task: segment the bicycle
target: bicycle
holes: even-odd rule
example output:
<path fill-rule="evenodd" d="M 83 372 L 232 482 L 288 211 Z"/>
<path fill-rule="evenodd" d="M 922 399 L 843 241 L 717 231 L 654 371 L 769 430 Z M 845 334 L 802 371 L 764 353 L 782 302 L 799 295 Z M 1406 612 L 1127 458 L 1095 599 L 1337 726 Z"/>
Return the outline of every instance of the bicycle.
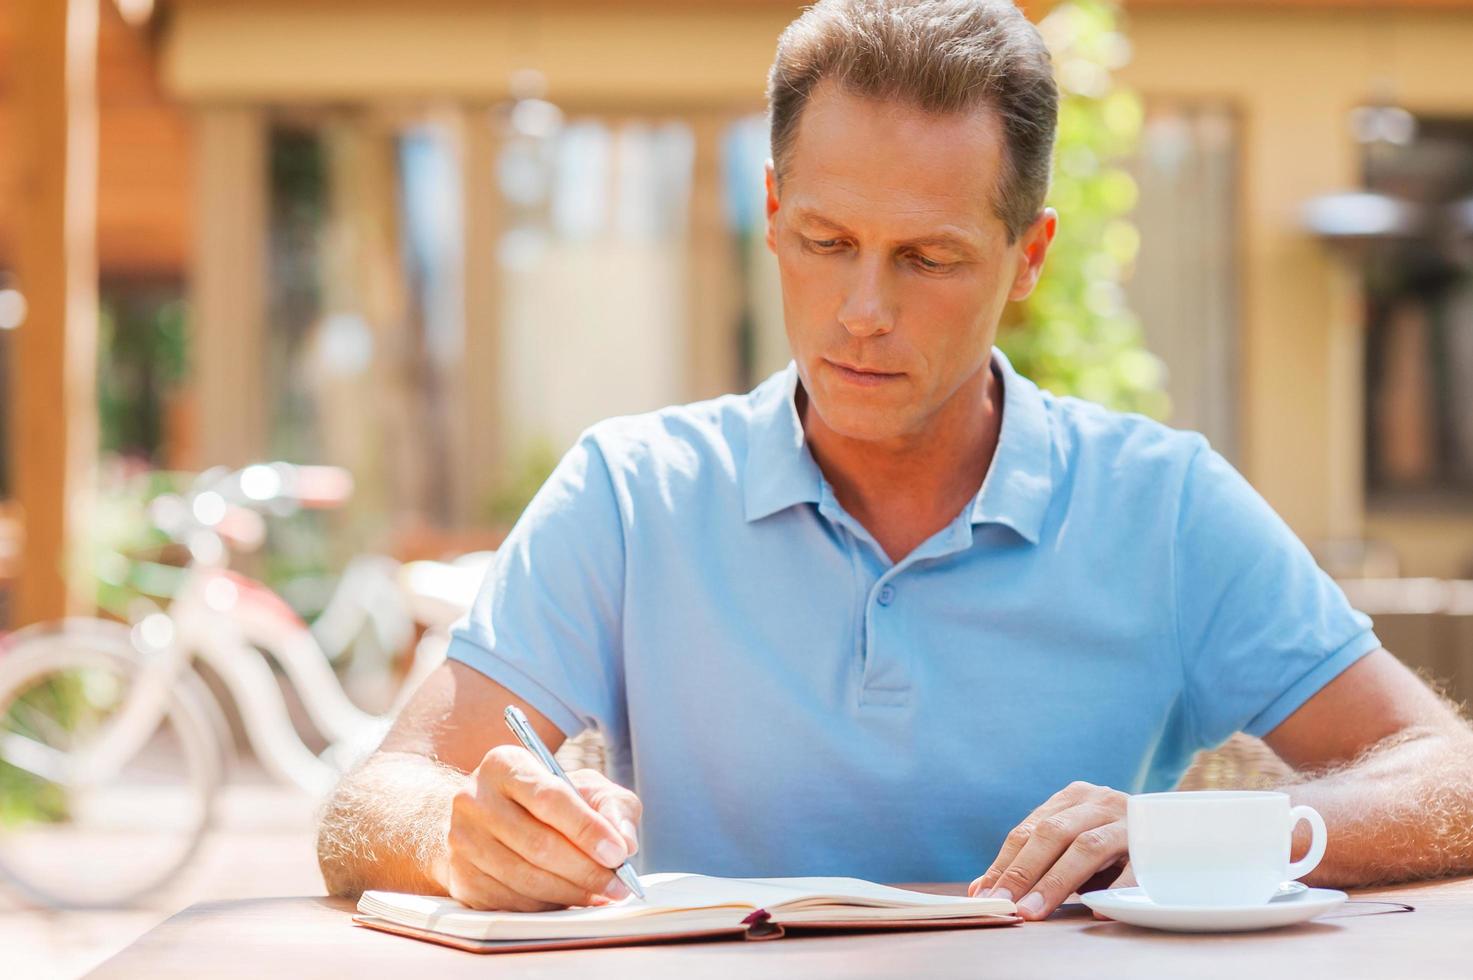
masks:
<path fill-rule="evenodd" d="M 270 588 L 229 568 L 230 548 L 255 548 L 264 536 L 264 513 L 287 506 L 336 507 L 351 491 L 351 478 L 342 470 L 277 463 L 203 473 L 185 495 L 163 494 L 150 505 L 150 519 L 189 553 L 176 596 L 130 623 L 79 617 L 32 626 L 0 639 L 0 791 L 0 880 L 33 902 L 64 909 L 130 905 L 169 883 L 187 866 L 207 832 L 235 743 L 220 705 L 196 667 L 204 663 L 239 710 L 247 741 L 269 774 L 320 799 L 333 788 L 341 774 L 374 749 L 408 696 L 443 657 L 445 628 L 469 603 L 490 556 L 483 552 L 457 564 L 362 561 L 351 565 L 318 621 L 320 635 L 335 639 L 339 656 L 359 631 L 369 626 L 402 638 L 384 598 L 395 591 L 407 617 L 413 607 L 428 630 L 388 711 L 379 716 L 362 710 L 347 696 L 316 633 Z M 312 723 L 329 745 L 320 754 L 310 750 L 291 718 L 282 686 L 293 688 Z"/>

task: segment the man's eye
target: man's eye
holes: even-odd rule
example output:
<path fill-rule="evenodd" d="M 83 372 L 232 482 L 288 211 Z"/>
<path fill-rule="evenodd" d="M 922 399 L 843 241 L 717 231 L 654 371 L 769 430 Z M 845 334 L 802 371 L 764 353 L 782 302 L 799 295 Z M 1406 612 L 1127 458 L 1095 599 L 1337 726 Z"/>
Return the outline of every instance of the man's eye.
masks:
<path fill-rule="evenodd" d="M 833 239 L 823 240 L 806 239 L 809 246 L 815 250 L 824 251 L 830 250 L 834 248 L 839 244 L 838 240 Z"/>
<path fill-rule="evenodd" d="M 914 258 L 917 264 L 922 268 L 928 271 L 943 271 L 949 267 L 949 263 L 939 262 L 929 259 L 922 255 L 916 254 Z"/>

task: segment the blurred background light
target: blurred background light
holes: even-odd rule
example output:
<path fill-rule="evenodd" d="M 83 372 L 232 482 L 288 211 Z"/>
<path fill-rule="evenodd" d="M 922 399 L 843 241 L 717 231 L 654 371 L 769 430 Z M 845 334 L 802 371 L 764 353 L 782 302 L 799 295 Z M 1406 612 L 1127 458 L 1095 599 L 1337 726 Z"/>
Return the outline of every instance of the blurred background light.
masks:
<path fill-rule="evenodd" d="M 14 330 L 24 322 L 27 311 L 27 305 L 24 295 L 16 289 L 10 288 L 0 289 L 0 330 Z"/>

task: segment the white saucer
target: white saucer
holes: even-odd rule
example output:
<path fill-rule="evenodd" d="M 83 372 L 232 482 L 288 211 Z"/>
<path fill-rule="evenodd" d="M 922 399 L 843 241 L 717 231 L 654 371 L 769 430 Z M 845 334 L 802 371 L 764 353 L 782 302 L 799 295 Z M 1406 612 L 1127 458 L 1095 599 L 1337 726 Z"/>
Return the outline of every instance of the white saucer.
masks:
<path fill-rule="evenodd" d="M 1281 927 L 1305 921 L 1337 907 L 1348 899 L 1343 891 L 1307 887 L 1295 881 L 1285 884 L 1271 901 L 1262 905 L 1217 907 L 1195 906 L 1166 906 L 1154 904 L 1139 887 L 1093 891 L 1080 896 L 1082 902 L 1092 909 L 1117 921 L 1139 926 L 1181 932 L 1220 932 L 1245 931 Z"/>

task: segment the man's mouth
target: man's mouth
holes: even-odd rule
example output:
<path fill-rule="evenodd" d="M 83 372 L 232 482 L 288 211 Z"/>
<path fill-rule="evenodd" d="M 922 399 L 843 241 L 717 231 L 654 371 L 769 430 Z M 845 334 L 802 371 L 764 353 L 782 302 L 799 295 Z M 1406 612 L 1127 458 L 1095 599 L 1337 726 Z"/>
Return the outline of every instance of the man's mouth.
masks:
<path fill-rule="evenodd" d="M 904 372 L 888 372 L 866 367 L 839 362 L 826 359 L 826 363 L 833 367 L 840 376 L 847 380 L 860 384 L 876 384 L 901 377 Z"/>

